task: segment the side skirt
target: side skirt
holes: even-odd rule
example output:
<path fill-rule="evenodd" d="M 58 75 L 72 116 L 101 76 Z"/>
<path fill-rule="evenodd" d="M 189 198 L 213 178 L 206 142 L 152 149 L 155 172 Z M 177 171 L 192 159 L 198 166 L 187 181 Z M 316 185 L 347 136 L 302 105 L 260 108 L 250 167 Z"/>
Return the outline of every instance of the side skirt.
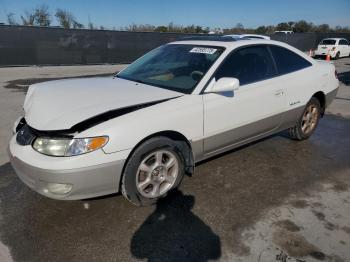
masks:
<path fill-rule="evenodd" d="M 305 107 L 304 105 L 297 108 L 284 112 L 282 119 L 282 124 L 278 127 L 272 130 L 258 134 L 258 135 L 239 141 L 229 145 L 207 153 L 204 153 L 204 140 L 208 138 L 192 142 L 192 147 L 195 160 L 195 164 L 199 162 L 212 157 L 219 154 L 229 151 L 236 148 L 264 138 L 269 136 L 280 132 L 292 127 L 297 123 L 300 118 Z M 242 127 L 239 127 L 228 132 L 233 132 L 238 131 Z M 256 126 L 256 122 L 246 126 L 248 129 L 250 125 Z M 257 122 L 266 121 L 266 119 L 264 119 Z M 220 136 L 220 134 L 215 136 Z"/>

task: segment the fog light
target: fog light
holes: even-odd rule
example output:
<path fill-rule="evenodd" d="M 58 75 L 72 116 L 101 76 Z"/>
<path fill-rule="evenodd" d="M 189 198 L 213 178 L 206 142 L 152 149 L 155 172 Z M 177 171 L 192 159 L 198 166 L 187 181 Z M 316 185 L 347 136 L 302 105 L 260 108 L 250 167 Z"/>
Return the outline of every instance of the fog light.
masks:
<path fill-rule="evenodd" d="M 44 192 L 47 191 L 50 193 L 59 195 L 63 195 L 69 193 L 72 189 L 72 185 L 68 184 L 49 183 L 48 183 L 47 186 L 47 190 L 44 190 Z"/>

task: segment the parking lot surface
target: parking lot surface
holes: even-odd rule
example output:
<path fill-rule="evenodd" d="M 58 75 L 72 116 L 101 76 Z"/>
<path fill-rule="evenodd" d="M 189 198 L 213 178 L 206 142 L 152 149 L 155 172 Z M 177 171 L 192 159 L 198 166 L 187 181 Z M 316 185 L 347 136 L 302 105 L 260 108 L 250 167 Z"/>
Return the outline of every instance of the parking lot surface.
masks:
<path fill-rule="evenodd" d="M 16 176 L 8 161 L 6 149 L 14 120 L 20 115 L 26 88 L 28 83 L 55 78 L 112 74 L 124 67 L 114 65 L 92 66 L 5 68 L 0 69 L 0 261 L 249 261 L 271 262 L 276 261 L 326 261 L 343 262 L 350 261 L 350 57 L 335 62 L 342 83 L 337 96 L 311 139 L 301 142 L 291 141 L 284 132 L 240 148 L 199 164 L 193 176 L 185 178 L 180 188 L 154 206 L 140 208 L 132 205 L 120 195 L 116 195 L 81 201 L 56 201 L 41 196 L 27 188 Z"/>

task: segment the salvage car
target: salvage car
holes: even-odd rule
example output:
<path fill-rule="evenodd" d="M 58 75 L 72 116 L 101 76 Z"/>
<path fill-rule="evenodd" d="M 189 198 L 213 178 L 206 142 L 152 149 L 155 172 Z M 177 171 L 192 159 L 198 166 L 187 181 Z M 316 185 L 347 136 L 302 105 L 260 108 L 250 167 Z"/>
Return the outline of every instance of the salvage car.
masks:
<path fill-rule="evenodd" d="M 350 55 L 350 47 L 349 43 L 346 39 L 340 38 L 328 38 L 322 40 L 315 51 L 314 56 L 316 58 L 320 57 L 324 57 L 328 55 L 333 59 L 338 59 L 342 57 L 349 57 Z"/>
<path fill-rule="evenodd" d="M 12 165 L 20 179 L 33 190 L 49 198 L 66 200 L 85 199 L 120 192 L 131 202 L 137 205 L 148 205 L 154 203 L 180 184 L 185 174 L 193 174 L 195 163 L 232 149 L 287 129 L 294 140 L 303 140 L 309 138 L 315 130 L 320 119 L 336 94 L 339 83 L 334 65 L 325 61 L 317 61 L 285 43 L 267 40 L 237 40 L 220 37 L 189 39 L 170 43 L 155 49 L 137 60 L 113 77 L 61 80 L 30 85 L 24 104 L 24 115 L 16 121 L 9 147 L 9 153 Z"/>

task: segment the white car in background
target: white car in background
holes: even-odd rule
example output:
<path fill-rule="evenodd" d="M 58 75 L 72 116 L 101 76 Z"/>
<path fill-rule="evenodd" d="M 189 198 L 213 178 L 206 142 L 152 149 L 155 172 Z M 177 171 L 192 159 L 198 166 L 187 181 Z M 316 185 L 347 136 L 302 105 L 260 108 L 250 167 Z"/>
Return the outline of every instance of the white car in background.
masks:
<path fill-rule="evenodd" d="M 318 46 L 314 53 L 315 58 L 319 57 L 323 57 L 329 55 L 333 59 L 337 59 L 341 57 L 346 57 L 350 56 L 350 47 L 349 43 L 346 39 L 342 38 L 326 38 L 321 41 Z"/>
<path fill-rule="evenodd" d="M 235 40 L 222 37 L 209 39 L 178 41 L 159 47 L 143 56 L 112 78 L 79 79 L 51 81 L 30 86 L 24 104 L 24 116 L 14 124 L 14 135 L 9 144 L 9 153 L 12 165 L 21 180 L 32 189 L 45 196 L 56 199 L 69 200 L 89 198 L 121 191 L 128 200 L 137 205 L 147 205 L 155 202 L 180 184 L 185 174 L 191 174 L 194 170 L 195 163 L 248 143 L 287 129 L 293 139 L 304 140 L 311 136 L 326 108 L 335 97 L 339 83 L 333 64 L 314 60 L 298 50 L 284 43 L 270 40 Z"/>
<path fill-rule="evenodd" d="M 254 34 L 233 34 L 229 35 L 224 35 L 224 37 L 230 37 L 234 39 L 261 39 L 270 40 L 270 37 L 269 36 Z"/>
<path fill-rule="evenodd" d="M 275 31 L 274 34 L 277 35 L 289 35 L 295 33 L 292 31 Z"/>

